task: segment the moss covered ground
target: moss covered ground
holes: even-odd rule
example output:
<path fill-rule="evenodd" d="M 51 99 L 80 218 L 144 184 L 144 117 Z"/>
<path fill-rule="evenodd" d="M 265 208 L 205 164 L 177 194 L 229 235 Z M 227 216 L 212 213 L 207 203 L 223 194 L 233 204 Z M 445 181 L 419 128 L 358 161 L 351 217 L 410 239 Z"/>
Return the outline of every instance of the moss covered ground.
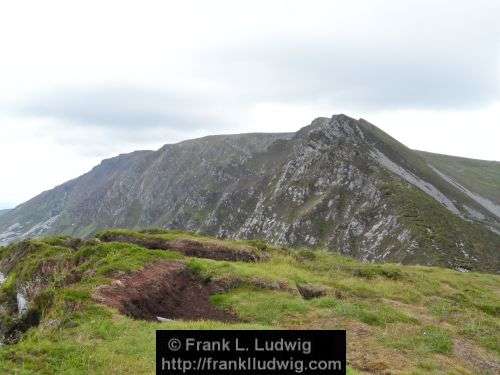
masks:
<path fill-rule="evenodd" d="M 19 287 L 38 283 L 42 286 L 29 307 L 40 316 L 40 323 L 26 331 L 18 342 L 0 347 L 0 373 L 17 374 L 110 374 L 153 374 L 155 362 L 155 330 L 160 329 L 347 329 L 349 372 L 353 374 L 374 373 L 417 374 L 495 374 L 500 368 L 500 276 L 483 273 L 462 273 L 443 268 L 389 264 L 367 264 L 329 252 L 270 247 L 259 241 L 227 242 L 190 233 L 157 230 L 140 233 L 122 231 L 135 236 L 159 236 L 168 239 L 190 239 L 240 248 L 254 247 L 255 251 L 268 253 L 268 260 L 260 262 L 234 262 L 188 257 L 174 251 L 146 249 L 132 244 L 92 240 L 81 242 L 65 237 L 54 237 L 23 242 L 0 249 L 0 271 L 8 275 L 0 290 L 0 304 L 8 304 Z M 232 312 L 240 319 L 236 324 L 210 321 L 176 321 L 160 323 L 133 319 L 99 303 L 92 297 L 96 288 L 116 278 L 139 270 L 149 264 L 161 261 L 180 261 L 206 282 L 217 280 L 239 280 L 233 289 L 212 295 L 212 304 Z M 309 285 L 322 288 L 325 292 L 322 297 L 305 300 L 297 290 L 297 285 Z M 17 318 L 0 311 L 0 327 L 14 324 Z"/>

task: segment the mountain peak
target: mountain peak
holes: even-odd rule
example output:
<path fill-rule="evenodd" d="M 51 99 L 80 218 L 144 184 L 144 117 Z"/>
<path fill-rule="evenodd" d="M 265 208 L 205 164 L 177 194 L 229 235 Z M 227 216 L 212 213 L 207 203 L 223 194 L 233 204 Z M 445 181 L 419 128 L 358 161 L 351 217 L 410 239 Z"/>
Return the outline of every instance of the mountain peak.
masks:
<path fill-rule="evenodd" d="M 356 121 L 355 119 L 342 113 L 338 114 L 336 114 L 332 115 L 331 119 L 334 120 L 347 120 Z"/>
<path fill-rule="evenodd" d="M 318 117 L 312 121 L 310 125 L 316 126 L 323 125 L 328 123 L 347 122 L 356 121 L 355 119 L 348 116 L 344 114 L 335 114 L 330 117 L 331 118 L 325 117 Z"/>
<path fill-rule="evenodd" d="M 369 123 L 340 114 L 328 118 L 320 117 L 296 133 L 245 134 L 212 136 L 166 146 L 158 151 L 143 151 L 120 156 L 103 163 L 85 175 L 43 194 L 0 216 L 0 245 L 20 239 L 54 233 L 87 236 L 108 227 L 148 228 L 153 227 L 184 229 L 228 238 L 261 239 L 280 245 L 324 247 L 369 261 L 389 261 L 488 270 L 498 262 L 499 236 L 488 230 L 488 226 L 500 228 L 498 220 L 454 183 L 434 172 L 419 155 Z M 483 226 L 477 226 L 464 219 L 470 217 Z M 440 163 L 435 166 L 450 174 Z M 458 208 L 460 212 L 448 210 L 450 206 Z"/>
<path fill-rule="evenodd" d="M 312 121 L 311 124 L 303 128 L 297 132 L 296 136 L 299 137 L 307 136 L 316 138 L 320 133 L 325 136 L 332 141 L 335 139 L 344 139 L 357 140 L 364 139 L 364 136 L 359 125 L 358 121 L 344 114 L 334 114 L 331 118 L 319 117 Z"/>

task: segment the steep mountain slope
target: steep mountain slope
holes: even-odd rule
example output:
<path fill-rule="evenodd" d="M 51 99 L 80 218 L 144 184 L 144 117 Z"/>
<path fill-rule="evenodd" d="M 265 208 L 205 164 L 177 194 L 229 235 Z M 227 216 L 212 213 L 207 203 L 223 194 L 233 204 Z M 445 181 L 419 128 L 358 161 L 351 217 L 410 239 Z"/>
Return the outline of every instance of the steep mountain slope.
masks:
<path fill-rule="evenodd" d="M 338 115 L 331 118 L 319 118 L 295 134 L 254 134 L 207 137 L 165 146 L 157 151 L 141 151 L 106 160 L 87 174 L 42 194 L 0 217 L 0 241 L 7 242 L 15 239 L 53 233 L 87 236 L 102 228 L 111 227 L 143 228 L 148 227 L 182 228 L 228 238 L 260 238 L 275 244 L 300 246 L 325 247 L 365 260 L 382 260 L 445 266 L 464 269 L 499 270 L 500 236 L 492 231 L 500 229 L 500 219 L 490 210 L 452 181 L 418 153 L 409 149 L 366 121 Z"/>
<path fill-rule="evenodd" d="M 500 162 L 494 161 L 477 160 L 431 153 L 425 152 L 418 152 L 431 165 L 442 173 L 447 179 L 469 195 L 473 199 L 500 218 Z"/>

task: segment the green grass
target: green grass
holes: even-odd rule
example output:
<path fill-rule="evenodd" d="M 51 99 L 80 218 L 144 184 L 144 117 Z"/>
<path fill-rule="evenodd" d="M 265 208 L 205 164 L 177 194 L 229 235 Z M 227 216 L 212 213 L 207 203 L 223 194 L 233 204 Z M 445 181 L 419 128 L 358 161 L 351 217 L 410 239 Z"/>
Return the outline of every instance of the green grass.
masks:
<path fill-rule="evenodd" d="M 405 334 L 401 335 L 398 331 L 383 338 L 386 344 L 403 352 L 415 352 L 421 355 L 427 355 L 432 353 L 447 354 L 451 353 L 453 346 L 453 342 L 450 334 L 445 330 L 439 327 L 433 326 L 425 326 L 409 334 Z"/>
<path fill-rule="evenodd" d="M 364 302 L 350 303 L 344 303 L 346 302 L 337 304 L 334 310 L 337 314 L 351 318 L 360 321 L 369 325 L 386 326 L 387 324 L 400 322 L 407 323 L 418 323 L 417 319 L 411 317 L 389 306 Z"/>
<path fill-rule="evenodd" d="M 489 161 L 464 158 L 425 152 L 418 152 L 421 156 L 445 174 L 453 178 L 460 184 L 470 190 L 500 205 L 500 192 L 498 188 L 500 185 L 500 162 L 496 161 Z"/>
<path fill-rule="evenodd" d="M 67 237 L 53 237 L 41 240 L 25 242 L 0 249 L 0 269 L 8 271 L 8 278 L 0 289 L 0 304 L 8 304 L 15 295 L 16 289 L 28 282 L 42 278 L 44 287 L 30 306 L 41 313 L 41 325 L 30 329 L 19 343 L 0 347 L 0 373 L 50 374 L 57 373 L 124 374 L 128 373 L 147 374 L 154 373 L 154 341 L 156 329 L 204 329 L 347 328 L 348 332 L 367 332 L 359 343 L 354 339 L 349 343 L 351 352 L 362 351 L 366 356 L 354 357 L 349 373 L 356 374 L 356 369 L 372 365 L 368 357 L 375 356 L 388 368 L 401 368 L 400 360 L 394 353 L 403 356 L 405 363 L 404 373 L 448 373 L 448 366 L 457 366 L 450 373 L 474 373 L 463 358 L 455 357 L 453 346 L 456 339 L 467 340 L 480 353 L 495 360 L 500 358 L 500 325 L 499 312 L 500 276 L 480 273 L 461 273 L 442 268 L 391 264 L 364 264 L 352 259 L 322 251 L 277 249 L 260 242 L 223 242 L 227 246 L 237 248 L 250 246 L 270 254 L 269 261 L 254 263 L 220 261 L 186 257 L 174 251 L 151 250 L 125 243 L 100 243 L 92 240 L 76 248 L 70 248 Z M 180 321 L 157 323 L 131 319 L 93 301 L 92 295 L 96 287 L 108 283 L 115 277 L 136 271 L 154 261 L 182 261 L 205 281 L 234 279 L 239 281 L 235 289 L 211 296 L 213 304 L 237 314 L 239 323 L 225 323 L 210 321 Z M 218 243 L 222 241 L 183 232 L 154 230 L 140 233 L 126 232 L 135 236 L 160 236 L 166 239 L 186 238 Z M 325 288 L 327 296 L 309 300 L 302 299 L 296 288 L 296 284 L 311 284 Z M 0 324 L 12 324 L 17 318 L 0 313 Z"/>

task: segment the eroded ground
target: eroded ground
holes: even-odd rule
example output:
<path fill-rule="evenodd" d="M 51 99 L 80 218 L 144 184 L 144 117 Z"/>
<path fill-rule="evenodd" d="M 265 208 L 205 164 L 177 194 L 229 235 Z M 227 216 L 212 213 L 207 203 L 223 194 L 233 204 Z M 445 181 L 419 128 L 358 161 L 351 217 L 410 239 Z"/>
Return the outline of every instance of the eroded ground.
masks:
<path fill-rule="evenodd" d="M 217 308 L 210 302 L 210 297 L 215 288 L 189 269 L 181 262 L 158 262 L 147 266 L 143 269 L 132 274 L 123 276 L 114 280 L 111 284 L 99 287 L 94 293 L 93 297 L 99 302 L 116 309 L 122 313 L 133 318 L 155 321 L 168 320 L 209 320 L 225 322 L 232 322 L 238 319 L 229 312 Z"/>
<path fill-rule="evenodd" d="M 500 280 L 499 276 L 479 273 L 461 273 L 445 269 L 411 266 L 363 264 L 355 260 L 321 252 L 272 248 L 258 241 L 238 242 L 217 240 L 187 233 L 163 231 L 148 232 L 110 231 L 100 235 L 101 240 L 78 241 L 60 237 L 22 243 L 0 250 L 0 270 L 6 277 L 0 289 L 0 335 L 15 327 L 23 327 L 11 343 L 0 348 L 0 372 L 48 374 L 59 373 L 154 373 L 154 337 L 156 329 L 268 329 L 277 328 L 300 329 L 346 329 L 348 337 L 348 360 L 351 373 L 394 374 L 499 374 L 500 335 Z M 26 313 L 19 311 L 15 296 L 20 291 L 24 292 L 29 304 Z M 34 313 L 40 319 L 35 324 L 23 326 Z"/>

